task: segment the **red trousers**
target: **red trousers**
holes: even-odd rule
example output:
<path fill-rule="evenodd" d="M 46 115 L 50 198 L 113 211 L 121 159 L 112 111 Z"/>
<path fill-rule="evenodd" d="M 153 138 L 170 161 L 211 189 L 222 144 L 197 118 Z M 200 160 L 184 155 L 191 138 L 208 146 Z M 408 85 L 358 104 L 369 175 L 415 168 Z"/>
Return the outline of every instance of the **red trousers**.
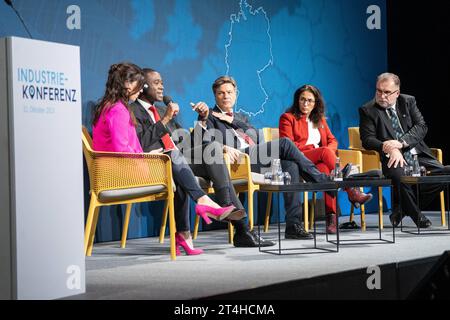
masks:
<path fill-rule="evenodd" d="M 330 175 L 331 171 L 334 169 L 335 165 L 336 157 L 336 153 L 328 147 L 319 147 L 319 148 L 308 150 L 303 152 L 306 157 L 314 163 L 319 171 L 328 175 Z M 324 195 L 326 213 L 336 213 L 336 198 L 331 196 L 325 192 Z"/>

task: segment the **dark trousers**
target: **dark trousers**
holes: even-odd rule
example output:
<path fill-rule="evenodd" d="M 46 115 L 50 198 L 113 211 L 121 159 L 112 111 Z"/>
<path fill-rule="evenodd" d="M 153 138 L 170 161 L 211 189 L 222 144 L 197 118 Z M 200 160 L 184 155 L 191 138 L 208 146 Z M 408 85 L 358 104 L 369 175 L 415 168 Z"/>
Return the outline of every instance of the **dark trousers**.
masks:
<path fill-rule="evenodd" d="M 230 178 L 228 170 L 223 160 L 222 146 L 217 141 L 191 149 L 184 153 L 191 158 L 191 164 L 188 164 L 183 154 L 177 150 L 170 152 L 170 156 L 172 161 L 172 170 L 176 188 L 174 199 L 176 226 L 178 232 L 186 231 L 190 230 L 190 198 L 196 201 L 205 194 L 198 183 L 195 176 L 199 176 L 212 181 L 215 192 L 217 203 L 221 206 L 233 205 L 239 209 L 245 209 L 236 194 Z M 208 145 L 217 152 L 212 156 L 219 157 L 214 161 L 206 163 L 203 158 L 203 151 Z M 238 232 L 247 228 L 243 219 L 239 221 L 231 221 Z M 199 147 L 202 152 L 198 152 Z M 201 158 L 197 158 L 200 153 Z"/>
<path fill-rule="evenodd" d="M 192 159 L 190 166 L 195 175 L 206 179 L 212 181 L 217 203 L 221 206 L 226 206 L 233 205 L 237 208 L 244 209 L 243 205 L 239 200 L 232 184 L 228 170 L 223 160 L 223 146 L 217 142 L 212 142 L 207 144 L 193 148 L 191 157 Z M 205 161 L 205 154 L 207 157 L 211 155 L 213 161 Z M 199 149 L 203 152 L 195 152 Z"/>
<path fill-rule="evenodd" d="M 201 197 L 205 195 L 205 193 L 201 188 L 198 183 L 192 170 L 183 155 L 179 150 L 174 150 L 169 153 L 172 161 L 172 169 L 173 177 L 176 187 L 176 191 L 174 197 L 176 228 L 178 232 L 190 231 L 190 212 L 189 197 L 196 201 Z"/>
<path fill-rule="evenodd" d="M 211 181 L 214 189 L 216 202 L 222 207 L 232 205 L 239 209 L 245 209 L 238 197 L 232 184 L 228 170 L 223 160 L 223 148 L 221 144 L 217 142 L 211 142 L 191 149 L 191 150 L 186 151 L 190 153 L 191 162 L 190 167 L 195 175 Z M 236 231 L 240 231 L 241 229 L 245 229 L 245 219 L 238 221 L 233 220 L 232 224 L 236 227 Z"/>
<path fill-rule="evenodd" d="M 304 180 L 308 182 L 325 182 L 329 181 L 329 177 L 325 174 L 321 173 L 317 168 L 295 145 L 289 138 L 281 138 L 280 139 L 269 142 L 251 146 L 244 151 L 249 155 L 252 162 L 251 167 L 252 171 L 259 172 L 264 168 L 270 167 L 271 163 L 266 161 L 261 161 L 260 152 L 267 153 L 266 150 L 278 150 L 279 155 L 271 154 L 274 158 L 278 157 L 281 161 L 282 169 L 290 174 L 292 183 L 300 183 Z M 300 193 L 283 193 L 286 213 L 286 224 L 300 223 L 303 221 L 301 213 L 302 209 L 300 203 Z"/>
<path fill-rule="evenodd" d="M 387 168 L 387 161 L 383 161 L 382 166 L 382 170 L 384 175 L 392 180 L 394 190 L 393 209 L 394 212 L 399 211 L 399 205 L 401 200 L 402 216 L 407 215 L 411 217 L 415 222 L 420 215 L 421 211 L 416 202 L 417 197 L 412 186 L 400 182 L 400 178 L 404 175 L 404 168 L 400 167 L 394 168 Z M 424 207 L 430 204 L 431 202 L 444 188 L 444 184 L 423 184 L 419 186 L 420 196 L 420 204 Z M 425 167 L 428 170 L 426 171 L 444 167 L 435 159 L 431 158 L 421 153 L 418 157 L 420 165 Z"/>

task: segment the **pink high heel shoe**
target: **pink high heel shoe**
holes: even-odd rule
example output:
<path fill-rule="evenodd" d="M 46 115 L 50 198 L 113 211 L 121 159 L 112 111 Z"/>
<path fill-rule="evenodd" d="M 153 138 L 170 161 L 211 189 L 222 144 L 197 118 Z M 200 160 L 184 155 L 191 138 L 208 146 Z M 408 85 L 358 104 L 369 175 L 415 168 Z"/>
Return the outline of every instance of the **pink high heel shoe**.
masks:
<path fill-rule="evenodd" d="M 176 242 L 176 254 L 177 256 L 181 255 L 180 246 L 183 247 L 183 248 L 187 255 L 198 255 L 203 253 L 203 250 L 201 249 L 194 249 L 189 246 L 189 245 L 182 236 L 178 233 L 177 232 L 175 236 Z"/>
<path fill-rule="evenodd" d="M 209 206 L 205 205 L 197 204 L 195 207 L 195 211 L 197 215 L 201 216 L 203 219 L 207 224 L 211 224 L 213 222 L 208 218 L 211 217 L 220 221 L 226 218 L 232 213 L 235 208 L 233 205 L 232 205 L 225 207 L 213 208 Z"/>

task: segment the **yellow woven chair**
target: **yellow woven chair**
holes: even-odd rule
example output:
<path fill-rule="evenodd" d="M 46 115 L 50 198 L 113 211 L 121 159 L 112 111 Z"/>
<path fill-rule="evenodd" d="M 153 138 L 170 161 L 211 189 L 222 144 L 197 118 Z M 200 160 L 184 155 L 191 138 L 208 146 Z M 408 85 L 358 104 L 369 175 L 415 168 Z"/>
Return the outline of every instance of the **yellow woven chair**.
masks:
<path fill-rule="evenodd" d="M 259 190 L 260 184 L 264 184 L 264 175 L 257 173 L 251 171 L 251 163 L 249 155 L 245 154 L 242 154 L 239 161 L 237 163 L 229 164 L 229 161 L 227 162 L 229 166 L 230 176 L 233 184 L 235 188 L 237 194 L 243 192 L 247 192 L 248 211 L 249 229 L 253 231 L 254 223 L 254 208 L 253 204 L 254 196 L 254 192 Z M 230 237 L 233 233 L 233 228 L 231 224 L 229 224 L 230 228 Z"/>
<path fill-rule="evenodd" d="M 362 143 L 360 139 L 359 127 L 348 127 L 349 141 L 349 150 L 356 150 L 361 152 L 363 159 L 362 158 L 363 163 L 361 172 L 366 172 L 373 169 L 381 169 L 381 164 L 379 154 L 377 151 L 371 150 L 367 150 L 362 147 Z"/>
<path fill-rule="evenodd" d="M 440 197 L 441 217 L 441 224 L 442 226 L 446 226 L 447 225 L 445 213 L 445 202 L 444 191 L 443 191 L 441 192 L 440 193 Z M 435 148 L 430 148 L 433 154 L 442 165 L 443 163 L 443 153 L 441 149 Z"/>
<path fill-rule="evenodd" d="M 121 247 L 125 247 L 126 239 L 132 204 L 141 202 L 165 200 L 169 212 L 170 244 L 171 260 L 176 260 L 175 235 L 176 230 L 173 203 L 174 195 L 173 190 L 171 161 L 167 155 L 159 154 L 142 154 L 107 152 L 97 152 L 92 149 L 92 140 L 86 128 L 82 127 L 82 133 L 83 151 L 88 169 L 90 181 L 90 192 L 91 198 L 85 230 L 84 250 L 87 257 L 92 254 L 93 245 L 100 207 L 110 205 L 126 204 L 126 213 L 122 232 Z"/>
<path fill-rule="evenodd" d="M 362 143 L 360 138 L 360 134 L 359 127 L 348 127 L 349 139 L 349 149 L 353 150 L 357 150 L 362 152 L 363 160 L 363 168 L 362 173 L 372 169 L 381 169 L 381 164 L 380 157 L 378 152 L 373 150 L 366 150 L 362 147 Z M 440 194 L 441 214 L 441 222 L 442 226 L 446 226 L 444 193 L 443 190 Z M 443 163 L 442 150 L 435 148 L 431 148 L 432 153 L 437 159 L 441 163 Z M 379 202 L 382 206 L 382 187 L 379 187 Z"/>
<path fill-rule="evenodd" d="M 345 167 L 348 163 L 352 163 L 352 164 L 357 166 L 362 173 L 363 161 L 363 155 L 361 151 L 356 150 L 338 149 L 338 153 L 342 167 Z M 360 205 L 360 222 L 362 231 L 366 231 L 365 210 L 365 205 Z M 379 197 L 380 202 L 379 203 L 379 225 L 382 230 L 383 228 L 383 208 L 382 197 Z M 355 206 L 351 203 L 350 216 L 350 221 L 353 221 L 354 217 L 354 212 Z M 363 188 L 360 188 L 360 191 L 363 191 Z"/>
<path fill-rule="evenodd" d="M 349 163 L 361 167 L 362 163 L 362 155 L 360 151 L 352 150 L 338 149 L 338 155 L 341 161 L 340 162 L 341 166 L 344 167 Z M 309 220 L 308 217 L 307 211 L 308 207 L 306 207 L 304 215 L 305 225 L 306 230 L 306 225 L 309 221 L 309 228 L 312 228 L 314 221 L 314 210 L 310 210 L 309 215 Z M 366 230 L 365 213 L 365 209 L 363 204 L 361 207 L 361 228 L 364 232 Z M 352 203 L 350 210 L 350 220 L 353 220 L 354 212 L 355 208 Z M 316 194 L 314 194 L 313 202 L 316 203 Z M 306 193 L 305 199 L 308 199 L 308 194 Z"/>
<path fill-rule="evenodd" d="M 264 138 L 266 142 L 272 141 L 278 139 L 279 139 L 279 128 L 275 128 L 265 127 L 263 130 Z M 264 232 L 267 232 L 269 227 L 270 221 L 272 198 L 273 197 L 272 192 L 268 192 L 267 204 L 266 209 L 264 225 Z M 307 231 L 309 230 L 309 226 L 308 207 L 308 192 L 303 192 L 304 205 L 303 209 L 304 215 L 304 220 L 305 230 Z"/>

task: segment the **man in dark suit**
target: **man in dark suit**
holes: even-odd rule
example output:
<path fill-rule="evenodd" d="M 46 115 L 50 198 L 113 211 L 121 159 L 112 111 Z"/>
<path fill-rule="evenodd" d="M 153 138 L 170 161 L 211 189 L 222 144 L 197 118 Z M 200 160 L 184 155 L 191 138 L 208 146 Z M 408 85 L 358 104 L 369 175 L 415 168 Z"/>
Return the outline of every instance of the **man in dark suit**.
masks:
<path fill-rule="evenodd" d="M 397 75 L 390 73 L 383 73 L 377 78 L 375 98 L 367 103 L 359 109 L 360 121 L 360 135 L 364 149 L 379 151 L 382 164 L 382 170 L 385 176 L 393 180 L 394 192 L 394 204 L 393 213 L 389 216 L 394 227 L 398 226 L 404 215 L 409 215 L 416 224 L 422 228 L 427 228 L 431 226 L 431 221 L 423 215 L 416 203 L 416 197 L 410 185 L 400 183 L 400 177 L 405 174 L 404 165 L 413 165 L 414 158 L 418 158 L 419 164 L 429 170 L 444 167 L 434 157 L 424 141 L 427 130 L 427 126 L 418 108 L 414 97 L 400 93 L 400 80 Z M 425 206 L 430 203 L 433 199 L 444 187 L 439 184 L 425 184 L 420 186 L 421 203 Z M 399 206 L 399 200 L 401 200 L 401 212 Z"/>
<path fill-rule="evenodd" d="M 225 145 L 225 150 L 233 161 L 238 161 L 241 152 L 248 154 L 251 160 L 251 171 L 260 172 L 271 166 L 271 159 L 280 159 L 283 170 L 289 172 L 293 183 L 302 182 L 301 178 L 311 182 L 325 182 L 330 181 L 329 177 L 319 171 L 316 167 L 295 145 L 290 139 L 283 138 L 269 142 L 264 142 L 262 136 L 249 122 L 248 118 L 239 113 L 232 113 L 236 101 L 237 85 L 233 77 L 223 76 L 215 80 L 212 87 L 216 104 L 207 118 L 199 118 L 199 124 L 194 131 L 194 140 L 217 141 Z M 312 235 L 306 232 L 302 224 L 302 219 L 299 193 L 284 193 L 286 216 L 285 238 L 292 239 L 311 239 Z M 331 219 L 327 219 L 327 231 L 332 233 L 336 232 L 336 215 Z M 360 199 L 352 199 L 356 202 L 363 201 Z M 195 106 L 201 106 L 205 103 L 199 103 Z M 362 197 L 355 193 L 354 197 Z"/>
<path fill-rule="evenodd" d="M 190 142 L 190 134 L 184 134 L 181 126 L 173 119 L 179 111 L 179 105 L 171 101 L 166 101 L 167 107 L 159 106 L 155 109 L 155 102 L 163 102 L 164 87 L 161 75 L 153 69 L 143 69 L 145 77 L 145 82 L 143 91 L 139 98 L 131 106 L 137 121 L 136 131 L 144 152 L 148 152 L 160 148 L 166 148 L 167 140 L 170 139 L 175 150 L 170 153 L 173 165 L 175 182 L 184 188 L 177 188 L 175 195 L 175 209 L 189 210 L 189 199 L 184 191 L 187 178 L 177 179 L 177 172 L 191 176 L 195 175 L 212 181 L 217 203 L 222 207 L 234 205 L 236 209 L 233 216 L 230 220 L 236 231 L 233 241 L 235 247 L 257 247 L 259 242 L 264 246 L 273 246 L 274 242 L 260 238 L 255 232 L 250 231 L 245 221 L 245 210 L 238 198 L 231 182 L 228 170 L 223 160 L 223 153 L 222 146 L 215 143 L 200 145 L 190 150 L 186 150 L 185 144 L 182 148 L 180 143 Z M 213 156 L 216 161 L 204 161 L 205 147 L 214 152 Z M 196 110 L 202 118 L 208 116 L 209 109 L 197 105 Z M 184 154 L 190 154 L 189 162 L 175 145 L 179 145 Z M 189 139 L 172 141 L 172 137 L 177 138 L 181 137 Z"/>

